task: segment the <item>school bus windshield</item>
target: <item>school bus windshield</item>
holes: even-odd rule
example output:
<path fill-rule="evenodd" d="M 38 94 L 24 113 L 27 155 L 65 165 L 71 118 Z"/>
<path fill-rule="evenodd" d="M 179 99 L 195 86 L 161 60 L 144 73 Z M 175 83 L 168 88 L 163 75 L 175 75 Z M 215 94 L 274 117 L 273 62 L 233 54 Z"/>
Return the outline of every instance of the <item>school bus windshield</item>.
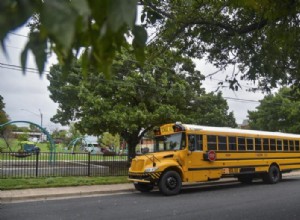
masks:
<path fill-rule="evenodd" d="M 155 152 L 166 151 L 180 150 L 184 148 L 185 146 L 185 141 L 184 134 L 182 133 L 177 133 L 175 134 L 159 136 L 155 137 L 155 141 L 154 150 Z"/>

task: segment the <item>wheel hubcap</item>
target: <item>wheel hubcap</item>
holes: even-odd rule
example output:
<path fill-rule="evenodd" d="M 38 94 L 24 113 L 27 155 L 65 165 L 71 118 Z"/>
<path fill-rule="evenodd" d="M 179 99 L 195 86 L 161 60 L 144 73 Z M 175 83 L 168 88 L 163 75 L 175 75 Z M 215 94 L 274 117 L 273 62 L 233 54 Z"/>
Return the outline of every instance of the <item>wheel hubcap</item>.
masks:
<path fill-rule="evenodd" d="M 177 186 L 177 182 L 176 178 L 172 177 L 169 177 L 167 180 L 167 186 L 169 189 L 173 189 Z"/>
<path fill-rule="evenodd" d="M 272 176 L 274 181 L 277 181 L 279 177 L 279 175 L 276 169 L 275 171 L 274 169 L 273 174 Z"/>

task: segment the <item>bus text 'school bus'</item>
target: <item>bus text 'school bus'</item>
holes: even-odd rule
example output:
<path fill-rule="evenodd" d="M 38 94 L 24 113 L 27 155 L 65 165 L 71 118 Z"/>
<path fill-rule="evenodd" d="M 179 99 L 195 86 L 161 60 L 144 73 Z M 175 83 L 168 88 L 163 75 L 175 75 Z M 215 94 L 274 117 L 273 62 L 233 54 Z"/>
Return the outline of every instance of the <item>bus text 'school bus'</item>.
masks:
<path fill-rule="evenodd" d="M 183 182 L 200 182 L 220 179 L 222 177 L 236 177 L 241 183 L 251 183 L 254 178 L 262 178 L 264 182 L 273 184 L 279 182 L 284 172 L 289 172 L 296 169 L 300 169 L 300 135 L 275 132 L 270 132 L 225 128 L 202 126 L 176 123 L 174 124 L 165 124 L 155 131 L 155 137 L 154 152 L 139 156 L 133 159 L 129 171 L 129 180 L 133 182 L 136 189 L 142 192 L 147 192 L 152 190 L 154 186 L 158 186 L 159 190 L 166 195 L 173 195 L 179 193 Z"/>

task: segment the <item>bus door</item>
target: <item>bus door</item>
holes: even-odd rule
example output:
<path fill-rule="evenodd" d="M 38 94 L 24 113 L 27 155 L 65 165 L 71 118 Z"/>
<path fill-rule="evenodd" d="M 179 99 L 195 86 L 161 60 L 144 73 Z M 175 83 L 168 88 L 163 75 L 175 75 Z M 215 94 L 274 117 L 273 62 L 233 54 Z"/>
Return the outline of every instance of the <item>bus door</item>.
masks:
<path fill-rule="evenodd" d="M 205 162 L 203 159 L 203 153 L 204 155 L 203 148 L 203 135 L 193 134 L 189 134 L 188 137 L 188 147 L 189 153 L 187 157 L 188 171 L 189 181 L 202 181 L 207 180 L 207 170 L 203 168 L 205 166 Z"/>

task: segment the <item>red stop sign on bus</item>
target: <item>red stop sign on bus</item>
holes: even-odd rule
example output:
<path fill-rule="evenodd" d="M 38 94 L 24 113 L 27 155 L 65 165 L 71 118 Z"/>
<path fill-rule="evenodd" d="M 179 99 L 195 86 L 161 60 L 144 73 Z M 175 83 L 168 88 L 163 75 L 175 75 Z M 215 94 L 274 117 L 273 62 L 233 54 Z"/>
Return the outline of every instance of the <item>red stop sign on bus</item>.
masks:
<path fill-rule="evenodd" d="M 208 160 L 211 161 L 215 161 L 216 159 L 216 152 L 212 150 L 208 151 L 208 155 L 207 153 L 208 157 Z"/>

